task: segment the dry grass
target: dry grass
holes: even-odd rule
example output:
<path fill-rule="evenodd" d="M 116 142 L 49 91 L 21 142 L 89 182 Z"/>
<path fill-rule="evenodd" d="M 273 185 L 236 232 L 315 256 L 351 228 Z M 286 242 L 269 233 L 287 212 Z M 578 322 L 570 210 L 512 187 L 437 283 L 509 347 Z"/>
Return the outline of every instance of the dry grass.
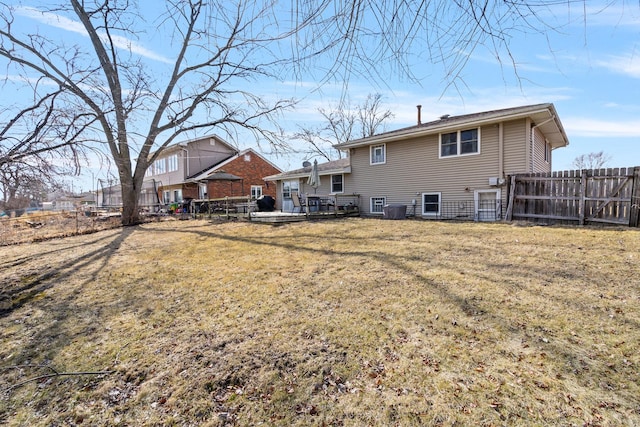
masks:
<path fill-rule="evenodd" d="M 5 216 L 0 218 L 0 246 L 25 243 L 31 243 L 56 238 L 67 237 L 75 235 L 91 233 L 102 230 L 114 228 L 120 226 L 120 218 L 98 217 L 86 217 L 83 212 L 65 212 L 35 211 L 13 218 Z"/>
<path fill-rule="evenodd" d="M 274 227 L 247 223 L 213 224 L 195 221 L 148 224 L 41 243 L 1 248 L 0 356 L 0 425 L 279 425 L 286 426 L 533 425 L 640 426 L 640 308 L 640 235 L 637 230 L 583 229 L 486 224 L 350 219 Z M 59 376 L 8 388 L 30 378 L 53 372 L 114 371 L 106 375 Z"/>

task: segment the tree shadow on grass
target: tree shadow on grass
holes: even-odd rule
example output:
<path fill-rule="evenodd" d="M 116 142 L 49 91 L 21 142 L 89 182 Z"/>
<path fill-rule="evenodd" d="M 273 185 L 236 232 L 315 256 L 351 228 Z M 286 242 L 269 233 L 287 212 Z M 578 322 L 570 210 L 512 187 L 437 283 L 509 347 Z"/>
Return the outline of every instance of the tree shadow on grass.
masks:
<path fill-rule="evenodd" d="M 70 246 L 63 249 L 46 251 L 35 254 L 21 256 L 5 260 L 0 265 L 6 272 L 5 276 L 0 282 L 0 318 L 4 317 L 29 303 L 60 281 L 65 280 L 70 274 L 90 265 L 94 271 L 93 278 L 101 268 L 108 264 L 109 260 L 127 238 L 135 231 L 135 227 L 125 227 L 112 232 L 99 233 L 93 240 Z M 56 264 L 42 265 L 40 260 L 51 254 L 55 254 L 57 258 L 63 260 Z"/>

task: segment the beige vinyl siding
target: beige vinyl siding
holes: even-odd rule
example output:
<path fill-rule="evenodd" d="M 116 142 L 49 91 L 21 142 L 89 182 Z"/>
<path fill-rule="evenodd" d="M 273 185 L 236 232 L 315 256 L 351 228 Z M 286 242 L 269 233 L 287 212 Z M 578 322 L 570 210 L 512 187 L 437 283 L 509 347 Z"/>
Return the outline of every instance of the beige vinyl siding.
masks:
<path fill-rule="evenodd" d="M 320 185 L 316 190 L 311 186 L 307 184 L 308 178 L 300 179 L 300 192 L 304 194 L 311 194 L 326 195 L 330 194 L 331 190 L 331 181 L 330 183 L 331 177 L 328 175 L 320 175 Z"/>
<path fill-rule="evenodd" d="M 533 168 L 532 172 L 551 172 L 551 163 L 546 161 L 545 158 L 546 140 L 544 136 L 540 130 L 534 127 L 533 132 L 533 137 L 534 141 L 532 147 Z"/>
<path fill-rule="evenodd" d="M 502 177 L 499 170 L 498 141 L 499 125 L 482 126 L 480 137 L 480 154 L 439 158 L 439 135 L 435 135 L 404 141 L 386 143 L 386 164 L 369 165 L 369 147 L 361 147 L 352 150 L 352 180 L 358 187 L 353 190 L 361 195 L 361 208 L 365 214 L 370 213 L 370 197 L 385 197 L 388 204 L 405 204 L 409 206 L 409 212 L 412 213 L 412 200 L 416 199 L 417 209 L 416 214 L 421 215 L 421 193 L 441 192 L 441 201 L 474 201 L 474 190 L 492 189 L 489 183 L 489 177 Z"/>
<path fill-rule="evenodd" d="M 184 181 L 185 177 L 185 159 L 184 152 L 180 151 L 172 151 L 165 154 L 163 153 L 159 160 L 165 162 L 165 170 L 168 171 L 168 157 L 174 155 L 178 155 L 178 170 L 170 172 L 166 172 L 162 174 L 155 174 L 150 177 L 162 182 L 163 186 L 166 186 L 176 184 L 180 184 Z"/>
<path fill-rule="evenodd" d="M 505 176 L 516 173 L 524 173 L 530 170 L 527 166 L 527 151 L 529 150 L 527 142 L 527 130 L 526 132 L 527 121 L 523 119 L 522 120 L 512 121 L 504 123 L 504 170 Z"/>
<path fill-rule="evenodd" d="M 188 158 L 186 162 L 187 168 L 183 170 L 184 178 L 191 176 L 223 161 L 227 159 L 236 153 L 233 149 L 213 138 L 206 138 L 198 141 L 190 142 L 187 147 L 188 153 Z M 211 144 L 211 140 L 215 140 L 215 144 Z"/>

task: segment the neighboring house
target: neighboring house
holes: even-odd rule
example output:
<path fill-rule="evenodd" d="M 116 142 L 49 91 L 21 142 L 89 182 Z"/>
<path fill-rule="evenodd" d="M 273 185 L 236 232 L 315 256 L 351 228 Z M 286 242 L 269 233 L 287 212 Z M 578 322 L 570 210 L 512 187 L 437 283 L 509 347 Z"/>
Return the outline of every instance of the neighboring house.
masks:
<path fill-rule="evenodd" d="M 90 206 L 95 206 L 96 197 L 94 193 L 90 192 L 85 192 L 81 194 L 75 194 L 64 192 L 58 192 L 51 194 L 47 197 L 48 201 L 43 203 L 43 210 L 72 211 L 84 209 Z"/>
<path fill-rule="evenodd" d="M 568 145 L 568 139 L 553 104 L 546 103 L 457 116 L 443 116 L 438 120 L 420 124 L 420 112 L 418 108 L 418 125 L 365 138 L 337 144 L 335 148 L 347 152 L 350 160 L 349 191 L 360 194 L 360 212 L 365 215 L 382 215 L 386 205 L 404 205 L 408 215 L 427 218 L 462 218 L 480 220 L 494 220 L 502 218 L 506 205 L 506 180 L 508 175 L 517 173 L 548 172 L 552 170 L 552 150 Z"/>
<path fill-rule="evenodd" d="M 250 195 L 254 200 L 264 195 L 268 195 L 276 198 L 276 187 L 263 179 L 265 176 L 283 172 L 279 168 L 267 160 L 252 149 L 247 149 L 233 155 L 229 158 L 202 171 L 188 178 L 186 182 L 196 182 L 199 187 L 198 198 L 203 199 L 208 198 L 212 199 L 221 197 L 246 196 Z"/>
<path fill-rule="evenodd" d="M 307 161 L 303 168 L 264 177 L 265 181 L 274 183 L 276 194 L 276 208 L 288 213 L 293 210 L 293 202 L 291 196 L 291 192 L 296 192 L 301 195 L 308 194 L 336 195 L 339 194 L 353 194 L 353 189 L 348 185 L 349 180 L 348 177 L 351 171 L 350 162 L 348 158 L 341 159 L 318 164 L 318 170 L 320 178 L 320 185 L 316 188 L 310 186 L 307 182 L 312 170 L 312 165 Z"/>
<path fill-rule="evenodd" d="M 179 143 L 166 147 L 155 161 L 150 165 L 144 180 L 139 206 L 149 208 L 181 202 L 185 199 L 194 199 L 217 198 L 228 196 L 240 196 L 270 194 L 262 177 L 271 174 L 280 172 L 280 170 L 254 151 L 250 149 L 240 151 L 217 136 L 211 135 Z M 216 180 L 216 176 L 220 177 L 222 172 L 226 180 Z"/>

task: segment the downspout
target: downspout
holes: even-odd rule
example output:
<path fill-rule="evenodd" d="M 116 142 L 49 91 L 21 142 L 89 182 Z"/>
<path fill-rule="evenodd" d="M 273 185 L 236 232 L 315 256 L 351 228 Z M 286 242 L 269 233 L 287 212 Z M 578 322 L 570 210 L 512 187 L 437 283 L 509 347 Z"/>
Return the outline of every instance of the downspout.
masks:
<path fill-rule="evenodd" d="M 188 156 L 188 150 L 185 148 L 183 147 L 181 148 L 184 154 L 184 160 L 186 173 L 185 175 L 185 179 L 190 176 Z"/>
<path fill-rule="evenodd" d="M 498 146 L 499 152 L 498 163 L 499 161 L 498 168 L 498 176 L 505 178 L 504 171 L 504 123 L 500 122 L 498 126 Z"/>

